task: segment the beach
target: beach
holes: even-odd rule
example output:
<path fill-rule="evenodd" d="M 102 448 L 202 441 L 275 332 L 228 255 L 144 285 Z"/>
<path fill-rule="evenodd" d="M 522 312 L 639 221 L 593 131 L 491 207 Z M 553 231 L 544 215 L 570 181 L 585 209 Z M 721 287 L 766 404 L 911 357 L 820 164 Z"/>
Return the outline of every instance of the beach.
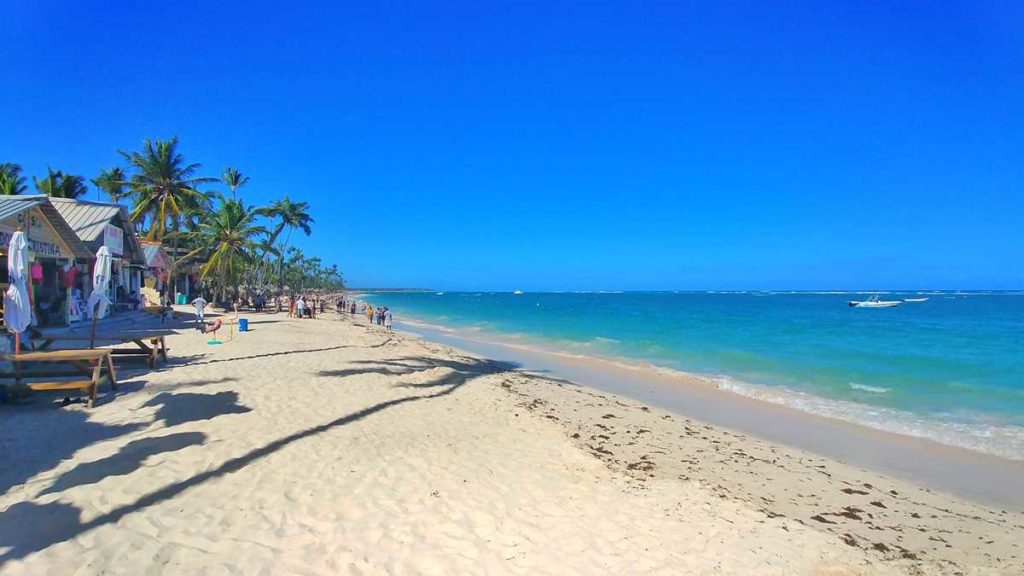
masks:
<path fill-rule="evenodd" d="M 317 321 L 266 313 L 250 317 L 251 330 L 219 346 L 207 346 L 208 337 L 187 331 L 170 339 L 171 361 L 154 371 L 124 369 L 120 393 L 104 396 L 92 411 L 79 404 L 59 408 L 45 397 L 28 404 L 0 406 L 0 574 L 231 574 L 450 574 L 454 573 L 565 574 L 1017 574 L 1023 570 L 1024 515 L 884 475 L 595 388 L 402 333 L 394 333 L 330 311 Z"/>

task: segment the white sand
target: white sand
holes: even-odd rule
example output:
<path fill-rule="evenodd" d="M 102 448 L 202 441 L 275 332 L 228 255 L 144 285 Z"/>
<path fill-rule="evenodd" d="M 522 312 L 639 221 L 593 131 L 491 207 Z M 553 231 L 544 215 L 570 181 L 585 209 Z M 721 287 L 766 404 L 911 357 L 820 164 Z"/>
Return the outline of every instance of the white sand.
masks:
<path fill-rule="evenodd" d="M 964 551 L 959 565 L 937 558 L 906 559 L 847 544 L 831 531 L 765 512 L 764 505 L 726 496 L 703 479 L 684 479 L 602 456 L 579 430 L 602 422 L 600 401 L 634 407 L 617 415 L 616 425 L 627 427 L 661 414 L 597 393 L 582 406 L 579 389 L 510 371 L 507 366 L 461 355 L 441 346 L 336 320 L 292 320 L 279 315 L 254 315 L 253 331 L 221 346 L 208 346 L 196 332 L 171 338 L 172 365 L 154 372 L 124 372 L 124 392 L 87 412 L 81 404 L 58 408 L 44 395 L 28 406 L 0 406 L 0 573 L 5 574 L 648 574 L 860 574 L 1016 570 L 1016 565 Z M 820 477 L 808 477 L 803 492 L 832 489 Z M 744 445 L 760 451 L 757 441 L 743 438 Z"/>

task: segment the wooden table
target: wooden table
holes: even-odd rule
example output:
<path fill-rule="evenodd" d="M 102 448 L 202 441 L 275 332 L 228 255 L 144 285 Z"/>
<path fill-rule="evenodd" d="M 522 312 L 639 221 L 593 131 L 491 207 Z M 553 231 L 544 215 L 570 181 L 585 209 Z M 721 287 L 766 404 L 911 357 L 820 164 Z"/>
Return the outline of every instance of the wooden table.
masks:
<path fill-rule="evenodd" d="M 102 342 L 119 344 L 134 343 L 138 349 L 113 349 L 109 351 L 115 355 L 140 356 L 145 359 L 149 368 L 154 368 L 159 355 L 166 363 L 168 355 L 165 337 L 176 332 L 166 330 L 160 331 L 126 331 L 110 334 L 98 334 L 93 338 L 87 334 L 78 334 L 74 333 L 42 335 L 34 339 L 38 350 L 47 350 L 53 343 L 62 341 L 98 343 Z"/>
<path fill-rule="evenodd" d="M 110 349 L 85 349 L 81 350 L 36 351 L 16 355 L 10 354 L 3 356 L 3 360 L 12 362 L 14 366 L 13 378 L 18 386 L 23 385 L 32 390 L 42 391 L 47 390 L 80 390 L 88 394 L 87 407 L 92 409 L 100 382 L 103 377 L 103 369 L 106 368 L 106 377 L 109 381 L 113 390 L 117 390 L 116 374 Z M 66 380 L 35 382 L 21 382 L 27 378 L 65 374 L 43 371 L 28 372 L 24 370 L 26 363 L 51 363 L 68 365 L 76 372 L 90 377 L 84 380 Z M 11 374 L 5 373 L 0 376 L 10 378 Z"/>

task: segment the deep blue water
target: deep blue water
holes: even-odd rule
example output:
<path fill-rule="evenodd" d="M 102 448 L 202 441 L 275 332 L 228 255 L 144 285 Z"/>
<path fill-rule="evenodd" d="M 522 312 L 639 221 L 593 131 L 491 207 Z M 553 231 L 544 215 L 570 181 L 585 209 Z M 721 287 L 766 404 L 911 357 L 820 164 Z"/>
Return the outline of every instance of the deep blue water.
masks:
<path fill-rule="evenodd" d="M 445 294 L 393 293 L 368 295 L 370 301 L 391 306 L 397 320 L 412 318 L 449 327 L 475 329 L 569 352 L 632 359 L 662 367 L 714 376 L 722 388 L 834 417 L 1017 458 L 1024 458 L 1024 293 L 888 293 L 882 298 L 929 297 L 929 301 L 885 309 L 848 308 L 846 300 L 866 298 L 864 294 L 830 293 L 629 293 L 449 293 Z"/>

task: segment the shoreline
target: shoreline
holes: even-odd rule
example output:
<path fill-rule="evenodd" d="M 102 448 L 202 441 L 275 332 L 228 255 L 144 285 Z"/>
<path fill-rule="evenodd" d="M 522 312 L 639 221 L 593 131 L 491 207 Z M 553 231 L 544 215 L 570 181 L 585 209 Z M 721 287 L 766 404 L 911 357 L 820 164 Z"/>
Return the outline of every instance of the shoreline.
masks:
<path fill-rule="evenodd" d="M 646 371 L 690 381 L 696 379 L 738 396 L 778 405 L 804 413 L 898 435 L 916 438 L 1012 461 L 1024 462 L 1024 426 L 977 411 L 949 409 L 949 413 L 916 411 L 910 407 L 871 400 L 889 396 L 890 391 L 899 396 L 899 386 L 888 383 L 883 387 L 851 381 L 847 383 L 854 396 L 838 396 L 803 386 L 799 371 L 791 371 L 786 375 L 757 376 L 722 368 L 711 372 L 676 365 L 672 360 L 651 358 L 616 349 L 622 342 L 595 333 L 583 339 L 550 337 L 522 331 L 503 331 L 480 322 L 467 325 L 449 325 L 444 315 L 428 320 L 402 313 L 406 325 L 436 333 L 450 334 L 501 346 L 565 358 L 573 361 L 595 359 L 631 370 Z"/>
<path fill-rule="evenodd" d="M 395 321 L 396 329 L 488 358 L 520 364 L 523 370 L 558 376 L 606 392 L 621 395 L 718 426 L 722 426 L 907 480 L 986 504 L 1024 510 L 1024 496 L 1018 488 L 1019 478 L 1024 477 L 1024 461 L 854 422 L 847 419 L 824 415 L 719 387 L 710 377 L 625 359 L 548 349 L 535 342 L 524 344 L 503 340 L 501 334 L 442 326 L 418 320 L 412 317 L 412 321 Z"/>
<path fill-rule="evenodd" d="M 189 329 L 171 338 L 171 361 L 155 370 L 126 368 L 117 393 L 106 390 L 92 411 L 77 403 L 61 407 L 60 395 L 34 396 L 28 405 L 0 406 L 0 444 L 12 447 L 0 472 L 0 571 L 6 574 L 73 573 L 137 574 L 157 564 L 174 573 L 536 573 L 911 574 L 1020 573 L 1024 568 L 1024 513 L 992 508 L 654 406 L 476 354 L 332 313 L 315 320 L 287 318 L 282 314 L 249 314 L 250 330 L 210 347 L 205 336 Z"/>

